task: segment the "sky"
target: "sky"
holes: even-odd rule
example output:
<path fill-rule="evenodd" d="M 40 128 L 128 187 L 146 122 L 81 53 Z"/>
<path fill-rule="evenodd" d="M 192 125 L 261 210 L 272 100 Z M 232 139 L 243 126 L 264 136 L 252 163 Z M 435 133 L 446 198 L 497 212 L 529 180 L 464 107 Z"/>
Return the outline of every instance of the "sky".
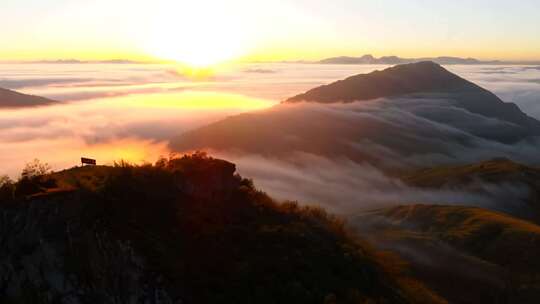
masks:
<path fill-rule="evenodd" d="M 439 56 L 443 55 L 489 59 L 518 60 L 540 60 L 540 0 L 507 1 L 499 0 L 452 1 L 432 0 L 337 0 L 333 1 L 313 0 L 262 0 L 254 1 L 240 0 L 218 1 L 207 0 L 189 1 L 159 0 L 146 1 L 138 0 L 2 0 L 0 12 L 1 41 L 0 60 L 29 60 L 71 58 L 95 60 L 117 58 L 139 60 L 171 60 L 202 65 L 228 60 L 313 60 L 331 56 L 372 54 L 377 56 L 396 55 L 408 57 Z"/>

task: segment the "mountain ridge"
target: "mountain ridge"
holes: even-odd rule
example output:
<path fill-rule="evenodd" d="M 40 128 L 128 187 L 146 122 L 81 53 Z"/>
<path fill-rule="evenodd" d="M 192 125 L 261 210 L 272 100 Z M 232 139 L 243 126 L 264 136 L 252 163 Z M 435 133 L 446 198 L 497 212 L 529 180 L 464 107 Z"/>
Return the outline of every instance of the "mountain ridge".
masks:
<path fill-rule="evenodd" d="M 327 64 L 392 64 L 390 65 L 411 63 L 425 61 L 432 61 L 439 64 L 452 65 L 456 65 L 461 64 L 465 65 L 486 64 L 502 64 L 506 62 L 496 60 L 488 61 L 484 61 L 469 57 L 465 58 L 449 56 L 414 58 L 404 58 L 396 56 L 384 56 L 377 58 L 370 54 L 369 54 L 358 57 L 348 56 L 341 56 L 326 58 L 319 61 L 316 63 Z"/>
<path fill-rule="evenodd" d="M 31 107 L 49 105 L 57 103 L 57 101 L 42 97 L 38 96 L 25 94 L 10 90 L 6 89 L 0 88 L 0 108 L 16 108 Z"/>
<path fill-rule="evenodd" d="M 345 103 L 387 97 L 403 96 L 417 93 L 450 94 L 455 95 L 459 105 L 471 113 L 479 114 L 489 117 L 505 120 L 527 128 L 535 128 L 534 134 L 540 134 L 540 122 L 522 112 L 515 103 L 505 103 L 493 93 L 445 69 L 437 63 L 430 61 L 421 62 L 398 65 L 380 71 L 376 71 L 366 74 L 359 74 L 325 85 L 314 88 L 304 93 L 292 97 L 284 101 L 286 103 L 303 101 L 328 103 L 341 102 Z"/>
<path fill-rule="evenodd" d="M 524 113 L 514 103 L 506 103 L 489 91 L 450 72 L 434 62 L 423 62 L 396 66 L 367 74 L 361 74 L 318 87 L 284 101 L 270 109 L 236 115 L 181 134 L 170 141 L 171 150 L 183 152 L 203 149 L 251 152 L 264 155 L 287 155 L 296 151 L 331 157 L 343 156 L 354 161 L 384 164 L 423 166 L 445 164 L 470 163 L 496 157 L 510 157 L 523 162 L 540 163 L 535 146 L 540 134 L 540 122 Z M 427 163 L 419 158 L 428 157 Z M 486 145 L 492 147 L 486 151 Z"/>

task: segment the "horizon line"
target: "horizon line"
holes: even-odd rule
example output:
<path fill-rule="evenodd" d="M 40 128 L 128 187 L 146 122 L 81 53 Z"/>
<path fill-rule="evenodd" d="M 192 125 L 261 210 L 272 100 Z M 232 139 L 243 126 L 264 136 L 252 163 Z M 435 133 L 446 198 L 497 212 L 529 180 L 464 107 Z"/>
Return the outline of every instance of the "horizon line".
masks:
<path fill-rule="evenodd" d="M 396 58 L 401 60 L 418 61 L 427 61 L 439 59 L 472 60 L 477 61 L 476 63 L 468 63 L 468 65 L 481 64 L 514 64 L 518 65 L 525 64 L 540 64 L 540 59 L 527 59 L 515 60 L 493 59 L 480 59 L 473 57 L 465 57 L 445 55 L 435 56 L 409 57 L 401 57 L 397 55 L 384 55 L 378 57 L 368 53 L 359 56 L 351 55 L 337 55 L 314 60 L 298 59 L 264 60 L 248 59 L 242 58 L 223 61 L 229 63 L 301 63 L 312 64 L 321 63 L 325 60 L 343 58 L 358 59 L 370 56 L 377 60 Z M 173 60 L 162 59 L 144 60 L 138 60 L 123 58 L 99 59 L 56 58 L 52 59 L 27 59 L 29 60 L 14 59 L 0 60 L 0 64 L 167 64 L 184 63 Z M 384 63 L 334 63 L 337 64 L 365 65 L 374 64 L 386 64 Z M 389 64 L 402 64 L 400 63 L 386 63 Z M 452 65 L 457 63 L 445 63 Z"/>

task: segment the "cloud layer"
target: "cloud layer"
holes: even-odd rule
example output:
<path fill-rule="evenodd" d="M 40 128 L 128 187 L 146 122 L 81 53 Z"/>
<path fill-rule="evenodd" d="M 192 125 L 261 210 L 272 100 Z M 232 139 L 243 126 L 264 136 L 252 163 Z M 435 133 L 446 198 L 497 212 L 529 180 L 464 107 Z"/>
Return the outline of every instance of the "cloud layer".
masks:
<path fill-rule="evenodd" d="M 174 94 L 151 94 L 119 97 L 95 100 L 83 101 L 44 107 L 0 111 L 0 174 L 8 174 L 14 177 L 19 173 L 25 163 L 37 158 L 50 163 L 56 170 L 77 165 L 81 156 L 97 158 L 99 163 L 111 163 L 116 160 L 123 159 L 136 162 L 156 160 L 160 155 L 167 155 L 169 151 L 167 145 L 168 139 L 179 133 L 217 120 L 230 115 L 267 106 L 267 101 L 230 94 L 215 94 L 204 92 L 182 92 Z"/>
<path fill-rule="evenodd" d="M 265 64 L 259 63 L 233 66 L 199 71 L 187 70 L 174 65 L 124 64 L 0 64 L 0 87 L 11 89 L 64 101 L 81 100 L 138 94 L 143 94 L 191 89 L 227 92 L 280 101 L 317 86 L 335 81 L 356 74 L 369 72 L 387 67 L 383 65 L 328 65 L 306 64 Z M 540 102 L 538 97 L 540 93 L 540 68 L 533 66 L 489 66 L 453 65 L 446 68 L 465 78 L 481 85 L 499 95 L 503 100 L 517 103 L 525 112 L 540 119 Z"/>
<path fill-rule="evenodd" d="M 480 206 L 497 210 L 518 212 L 527 208 L 523 201 L 529 196 L 529 189 L 524 185 L 516 183 L 494 184 L 479 182 L 476 191 L 461 189 L 444 189 L 430 190 L 415 188 L 406 185 L 398 179 L 390 177 L 376 168 L 366 163 L 359 163 L 346 159 L 330 159 L 325 157 L 302 153 L 295 153 L 286 159 L 229 153 L 217 153 L 217 155 L 235 162 L 241 174 L 253 178 L 257 186 L 263 189 L 278 199 L 296 200 L 305 204 L 317 205 L 338 214 L 351 215 L 366 209 L 379 208 L 396 205 L 418 203 L 467 205 Z"/>
<path fill-rule="evenodd" d="M 458 164 L 469 163 L 497 157 L 506 157 L 518 161 L 531 164 L 540 164 L 540 156 L 537 152 L 540 142 L 539 137 L 526 137 L 523 128 L 508 122 L 473 114 L 453 104 L 451 99 L 425 96 L 421 98 L 395 98 L 345 104 L 319 104 L 313 103 L 283 104 L 264 111 L 236 116 L 208 127 L 181 136 L 173 142 L 173 147 L 178 151 L 209 148 L 217 150 L 236 150 L 268 156 L 285 156 L 292 152 L 301 151 L 331 158 L 336 157 L 345 157 L 357 162 L 369 162 L 380 168 L 390 169 L 433 166 L 443 164 Z"/>
<path fill-rule="evenodd" d="M 183 132 L 240 112 L 263 107 L 260 98 L 266 98 L 269 105 L 316 86 L 355 74 L 368 72 L 385 66 L 345 66 L 302 64 L 253 64 L 213 72 L 202 78 L 180 71 L 175 66 L 155 65 L 0 65 L 0 86 L 57 99 L 71 103 L 42 108 L 0 111 L 0 172 L 16 176 L 25 163 L 37 157 L 59 169 L 77 164 L 81 156 L 96 157 L 101 164 L 121 159 L 154 161 L 159 155 L 169 154 L 168 140 Z M 450 101 L 442 97 L 422 100 L 406 99 L 382 100 L 370 103 L 332 106 L 298 105 L 273 126 L 278 131 L 294 120 L 303 122 L 294 128 L 295 132 L 282 133 L 281 141 L 274 145 L 260 132 L 260 146 L 272 153 L 283 145 L 287 147 L 313 147 L 312 153 L 323 147 L 337 147 L 347 152 L 335 157 L 322 154 L 296 152 L 286 157 L 261 153 L 241 154 L 221 151 L 217 155 L 238 163 L 240 173 L 254 178 L 257 185 L 279 199 L 294 199 L 304 202 L 324 205 L 335 213 L 388 204 L 416 202 L 461 203 L 488 206 L 499 200 L 517 202 L 527 191 L 520 185 L 485 185 L 484 195 L 456 190 L 430 191 L 413 189 L 386 175 L 373 165 L 348 156 L 357 155 L 370 159 L 378 158 L 395 167 L 478 161 L 497 156 L 506 156 L 520 161 L 533 162 L 539 160 L 539 139 L 529 139 L 510 145 L 472 135 L 479 130 L 501 134 L 514 127 L 506 123 L 473 115 L 453 106 Z M 530 115 L 540 119 L 540 85 L 534 79 L 540 79 L 540 69 L 511 66 L 449 66 L 450 70 L 493 91 L 504 100 L 514 102 Z M 338 129 L 340 136 L 322 132 L 321 125 Z M 216 108 L 212 100 L 222 99 L 224 95 L 227 102 Z M 307 135 L 317 131 L 318 141 Z M 444 123 L 443 119 L 454 122 L 454 127 Z M 235 93 L 222 95 L 213 92 Z"/>

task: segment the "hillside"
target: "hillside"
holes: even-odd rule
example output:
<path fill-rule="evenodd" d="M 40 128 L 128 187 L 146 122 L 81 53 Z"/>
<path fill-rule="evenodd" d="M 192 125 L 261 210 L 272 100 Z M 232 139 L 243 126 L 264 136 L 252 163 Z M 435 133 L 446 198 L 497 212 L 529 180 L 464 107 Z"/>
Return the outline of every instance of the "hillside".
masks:
<path fill-rule="evenodd" d="M 499 158 L 472 164 L 453 166 L 442 166 L 424 169 L 405 174 L 400 178 L 405 182 L 411 186 L 429 189 L 457 189 L 466 190 L 479 193 L 485 193 L 487 189 L 486 185 L 497 185 L 500 187 L 506 186 L 509 191 L 516 191 L 519 189 L 527 189 L 526 200 L 520 202 L 510 201 L 499 207 L 504 211 L 510 213 L 515 216 L 534 221 L 540 224 L 540 168 L 528 166 L 503 158 Z"/>
<path fill-rule="evenodd" d="M 534 128 L 534 134 L 540 134 L 540 123 L 519 110 L 514 103 L 505 103 L 492 93 L 448 71 L 434 62 L 426 61 L 394 66 L 381 71 L 375 71 L 371 73 L 357 75 L 326 85 L 315 88 L 286 100 L 286 102 L 297 102 L 302 101 L 326 103 L 343 102 L 349 102 L 421 93 L 446 94 L 454 95 L 458 106 L 463 108 L 469 112 L 514 123 L 527 128 Z"/>
<path fill-rule="evenodd" d="M 527 163 L 540 164 L 540 155 L 536 151 L 539 142 L 540 122 L 522 113 L 515 104 L 503 102 L 494 94 L 458 76 L 431 61 L 397 66 L 381 71 L 358 75 L 317 88 L 292 98 L 270 109 L 232 116 L 217 122 L 182 134 L 171 140 L 171 148 L 176 151 L 189 151 L 207 149 L 222 151 L 238 151 L 284 158 L 295 152 L 309 153 L 331 158 L 345 157 L 357 162 L 366 162 L 384 169 L 399 167 L 415 168 L 445 164 L 458 164 L 469 163 L 497 157 L 506 157 Z"/>
<path fill-rule="evenodd" d="M 41 97 L 38 96 L 28 95 L 5 89 L 0 88 L 0 108 L 17 108 L 39 106 L 48 105 L 56 103 L 56 101 Z"/>
<path fill-rule="evenodd" d="M 474 207 L 421 205 L 395 207 L 365 213 L 350 220 L 363 235 L 370 236 L 370 240 L 380 249 L 392 250 L 400 254 L 410 264 L 412 276 L 425 282 L 433 289 L 453 303 L 536 303 L 540 295 L 540 281 L 538 277 L 540 266 L 537 257 L 540 252 L 540 226 L 500 213 Z"/>
<path fill-rule="evenodd" d="M 277 203 L 254 187 L 252 182 L 235 174 L 235 164 L 198 154 L 160 161 L 156 164 L 137 167 L 123 164 L 113 167 L 82 167 L 42 176 L 31 176 L 16 183 L 5 183 L 0 189 L 0 302 L 6 303 L 445 303 L 417 282 L 389 269 L 394 262 L 384 261 L 365 243 L 348 234 L 340 221 L 318 209 L 300 207 L 293 203 Z"/>
<path fill-rule="evenodd" d="M 401 178 L 409 184 L 420 187 L 436 188 L 462 186 L 479 179 L 486 182 L 499 183 L 507 181 L 519 181 L 536 186 L 540 179 L 540 168 L 525 165 L 518 163 L 506 158 L 497 158 L 477 163 L 455 166 L 443 166 L 423 169 L 405 175 Z"/>

